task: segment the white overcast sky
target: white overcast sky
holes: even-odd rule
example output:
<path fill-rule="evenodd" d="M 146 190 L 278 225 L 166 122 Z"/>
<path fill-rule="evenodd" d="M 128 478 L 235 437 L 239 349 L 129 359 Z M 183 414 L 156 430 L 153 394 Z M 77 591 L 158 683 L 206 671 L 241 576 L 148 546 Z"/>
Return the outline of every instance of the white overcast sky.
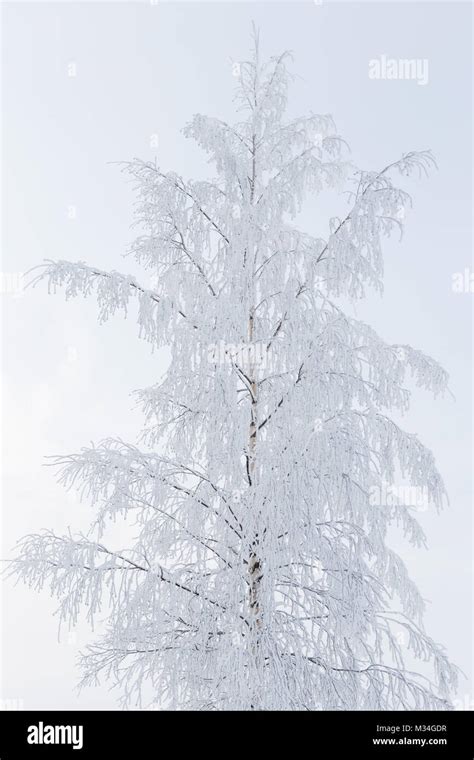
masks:
<path fill-rule="evenodd" d="M 430 179 L 410 183 L 414 203 L 403 242 L 391 241 L 386 247 L 385 297 L 358 304 L 353 313 L 372 324 L 387 341 L 412 344 L 440 360 L 450 374 L 453 398 L 437 399 L 416 392 L 412 411 L 403 424 L 433 450 L 450 494 L 451 506 L 439 516 L 429 512 L 420 515 L 431 549 L 414 552 L 397 543 L 428 603 L 425 627 L 469 677 L 472 657 L 472 294 L 452 293 L 452 274 L 471 266 L 471 6 L 467 3 L 161 2 L 129 2 L 2 3 L 3 134 L 2 273 L 23 272 L 46 258 L 81 259 L 100 267 L 136 272 L 132 261 L 120 259 L 132 237 L 132 190 L 112 161 L 156 157 L 163 167 L 197 179 L 210 171 L 197 147 L 179 131 L 196 111 L 232 120 L 232 61 L 248 56 L 252 19 L 260 29 L 264 54 L 294 51 L 290 114 L 331 113 L 352 150 L 352 159 L 363 168 L 379 169 L 409 150 L 433 149 L 440 168 Z M 63 493 L 51 469 L 43 466 L 45 455 L 71 452 L 111 434 L 135 442 L 142 421 L 129 392 L 154 383 L 164 366 L 164 357 L 137 339 L 133 311 L 126 322 L 120 316 L 99 328 L 94 298 L 66 303 L 62 294 L 48 296 L 44 286 L 20 295 L 2 293 L 3 339 L 3 558 L 22 534 L 46 527 L 57 530 L 85 528 L 91 509 Z M 58 642 L 54 600 L 5 583 L 2 604 L 2 698 L 23 700 L 24 709 L 114 708 L 117 702 L 106 686 L 76 694 L 75 656 L 92 637 L 84 624 Z M 369 80 L 368 61 L 383 56 L 429 60 L 429 82 Z M 307 206 L 301 225 L 321 233 L 339 202 L 333 197 Z M 458 700 L 466 707 L 473 696 L 469 678 L 461 683 Z"/>

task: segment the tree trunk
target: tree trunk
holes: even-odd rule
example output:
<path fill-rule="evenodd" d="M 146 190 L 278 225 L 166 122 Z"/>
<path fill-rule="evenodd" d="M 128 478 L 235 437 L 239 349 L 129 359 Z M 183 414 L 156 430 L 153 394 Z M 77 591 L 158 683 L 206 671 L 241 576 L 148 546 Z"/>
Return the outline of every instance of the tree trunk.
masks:
<path fill-rule="evenodd" d="M 250 540 L 249 567 L 248 565 L 250 579 L 249 586 L 249 603 L 251 614 L 251 622 L 255 634 L 259 633 L 262 627 L 262 614 L 259 591 L 262 575 L 262 568 L 258 552 L 259 542 L 258 530 Z M 257 383 L 255 379 L 255 368 L 252 362 L 249 373 L 251 385 L 251 418 L 249 430 L 248 474 L 250 487 L 254 486 L 255 472 L 255 461 L 257 438 Z M 248 335 L 250 345 L 254 336 L 254 318 L 252 313 L 249 318 Z M 258 634 L 254 640 L 258 645 Z"/>

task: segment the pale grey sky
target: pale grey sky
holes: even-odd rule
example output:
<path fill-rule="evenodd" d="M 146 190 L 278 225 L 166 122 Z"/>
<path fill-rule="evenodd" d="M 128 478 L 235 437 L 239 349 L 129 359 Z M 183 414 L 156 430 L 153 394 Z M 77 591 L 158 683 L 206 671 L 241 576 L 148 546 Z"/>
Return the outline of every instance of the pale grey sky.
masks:
<path fill-rule="evenodd" d="M 252 19 L 260 27 L 263 52 L 270 55 L 289 48 L 294 52 L 290 113 L 331 113 L 352 150 L 351 160 L 366 169 L 379 169 L 409 150 L 433 149 L 440 169 L 427 180 L 410 182 L 415 208 L 408 216 L 406 235 L 401 244 L 394 240 L 386 246 L 386 295 L 357 305 L 356 315 L 372 324 L 387 341 L 410 344 L 436 357 L 449 372 L 455 401 L 414 394 L 414 408 L 404 424 L 434 451 L 452 502 L 443 515 L 421 514 L 431 549 L 414 553 L 398 546 L 428 602 L 427 631 L 445 645 L 452 659 L 469 675 L 472 656 L 472 293 L 452 293 L 452 274 L 471 266 L 471 133 L 471 6 L 466 3 L 205 2 L 3 3 L 3 274 L 25 271 L 45 258 L 82 259 L 97 266 L 135 272 L 133 261 L 120 259 L 132 237 L 132 190 L 112 161 L 157 157 L 163 167 L 197 179 L 210 171 L 198 149 L 179 132 L 191 115 L 200 112 L 232 119 L 232 61 L 248 55 Z M 49 297 L 42 286 L 18 296 L 3 293 L 3 557 L 22 534 L 44 528 L 86 528 L 91 509 L 64 495 L 51 470 L 42 466 L 46 454 L 73 452 L 110 434 L 135 442 L 142 421 L 129 392 L 155 382 L 165 358 L 137 340 L 133 314 L 125 322 L 120 316 L 99 328 L 94 298 L 65 303 L 63 294 Z M 58 643 L 53 600 L 9 583 L 3 587 L 2 698 L 23 700 L 24 708 L 114 708 L 117 702 L 106 686 L 75 695 L 77 651 L 92 638 L 85 625 Z M 428 82 L 369 79 L 369 60 L 381 57 L 428 60 Z M 340 207 L 340 200 L 333 197 L 306 206 L 300 226 L 325 234 L 327 219 Z M 460 704 L 474 706 L 469 679 L 460 685 Z"/>

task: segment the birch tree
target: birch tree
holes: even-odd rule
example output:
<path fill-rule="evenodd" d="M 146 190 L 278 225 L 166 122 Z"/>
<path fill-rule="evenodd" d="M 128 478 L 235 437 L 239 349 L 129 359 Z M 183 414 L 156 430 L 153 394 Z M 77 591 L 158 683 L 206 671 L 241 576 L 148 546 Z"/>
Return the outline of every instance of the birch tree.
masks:
<path fill-rule="evenodd" d="M 413 545 L 422 547 L 426 540 L 412 504 L 378 498 L 387 484 L 399 481 L 424 491 L 431 507 L 441 508 L 446 494 L 431 451 L 392 418 L 409 410 L 410 387 L 418 386 L 438 396 L 447 386 L 447 374 L 435 360 L 407 345 L 389 345 L 368 325 L 344 313 L 341 303 L 364 297 L 367 287 L 382 291 L 382 240 L 403 228 L 403 211 L 412 201 L 396 178 L 427 173 L 434 160 L 429 152 L 411 152 L 375 171 L 361 171 L 348 163 L 346 147 L 329 115 L 287 118 L 288 53 L 261 62 L 257 34 L 250 59 L 235 65 L 237 124 L 197 114 L 184 130 L 209 155 L 215 178 L 190 182 L 150 161 L 134 160 L 121 166 L 137 188 L 136 216 L 141 231 L 130 251 L 146 273 L 144 279 L 65 260 L 45 262 L 33 282 L 47 281 L 50 293 L 64 288 L 66 298 L 96 294 L 101 322 L 136 302 L 139 336 L 155 348 L 170 347 L 169 367 L 156 384 L 137 393 L 146 420 L 138 445 L 111 439 L 55 459 L 63 486 L 78 489 L 95 510 L 89 533 L 60 535 L 47 531 L 22 538 L 10 571 L 38 591 L 46 586 L 59 600 L 60 620 L 74 626 L 82 609 L 91 623 L 106 610 L 107 627 L 80 657 L 83 685 L 95 684 L 101 678 L 118 685 L 124 706 L 152 703 L 175 710 L 328 710 L 445 709 L 457 677 L 442 648 L 423 630 L 423 598 L 387 538 L 390 525 L 398 525 Z M 295 223 L 304 199 L 334 188 L 347 190 L 347 213 L 331 220 L 323 238 L 300 232 Z M 129 543 L 121 548 L 107 542 L 109 524 L 119 519 L 131 527 Z M 413 672 L 418 657 L 422 673 Z"/>

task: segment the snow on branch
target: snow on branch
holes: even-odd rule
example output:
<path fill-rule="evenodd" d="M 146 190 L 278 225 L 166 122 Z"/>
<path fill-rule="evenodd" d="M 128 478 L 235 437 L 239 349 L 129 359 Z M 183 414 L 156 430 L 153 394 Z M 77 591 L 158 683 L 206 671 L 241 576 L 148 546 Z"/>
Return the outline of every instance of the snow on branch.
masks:
<path fill-rule="evenodd" d="M 138 320 L 140 337 L 155 345 L 160 345 L 164 343 L 168 334 L 169 322 L 179 316 L 187 321 L 187 315 L 169 299 L 164 299 L 152 290 L 144 288 L 131 276 L 124 275 L 114 271 L 108 272 L 89 266 L 82 262 L 48 261 L 30 283 L 35 287 L 41 280 L 47 280 L 49 292 L 55 293 L 60 286 L 65 289 L 66 300 L 79 295 L 88 296 L 95 290 L 99 307 L 99 322 L 104 323 L 120 309 L 126 316 L 131 295 L 135 295 L 138 300 L 139 309 Z"/>

